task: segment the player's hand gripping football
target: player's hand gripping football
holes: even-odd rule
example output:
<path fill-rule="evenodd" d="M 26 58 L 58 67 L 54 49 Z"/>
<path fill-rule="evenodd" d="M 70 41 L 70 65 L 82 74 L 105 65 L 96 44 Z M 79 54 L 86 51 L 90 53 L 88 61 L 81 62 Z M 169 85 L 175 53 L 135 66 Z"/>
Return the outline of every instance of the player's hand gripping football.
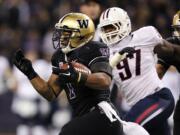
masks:
<path fill-rule="evenodd" d="M 13 57 L 13 64 L 22 72 L 31 80 L 35 77 L 37 76 L 37 74 L 34 70 L 32 66 L 32 64 L 30 60 L 24 57 L 24 55 L 22 51 L 21 50 L 17 50 L 19 51 L 16 51 Z"/>
<path fill-rule="evenodd" d="M 87 74 L 84 74 L 80 72 L 76 71 L 76 70 L 73 66 L 71 62 L 67 63 L 59 63 L 59 81 L 64 83 L 68 83 L 83 84 L 81 85 L 85 84 L 85 83 L 87 79 Z"/>
<path fill-rule="evenodd" d="M 117 52 L 113 57 L 111 57 L 109 64 L 110 62 L 111 67 L 114 67 L 121 61 L 125 58 L 127 57 L 131 57 L 135 51 L 136 50 L 132 47 L 125 47 L 127 48 L 123 48 L 121 51 Z"/>

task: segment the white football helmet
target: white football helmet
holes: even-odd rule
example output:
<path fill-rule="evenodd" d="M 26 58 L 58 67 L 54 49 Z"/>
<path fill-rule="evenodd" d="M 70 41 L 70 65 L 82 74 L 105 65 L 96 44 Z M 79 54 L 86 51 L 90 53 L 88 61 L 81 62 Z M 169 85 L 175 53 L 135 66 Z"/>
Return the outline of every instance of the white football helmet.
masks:
<path fill-rule="evenodd" d="M 130 34 L 131 30 L 131 22 L 129 17 L 127 13 L 127 12 L 120 8 L 117 7 L 113 7 L 106 10 L 101 14 L 100 21 L 98 27 L 100 30 L 100 35 L 102 39 L 105 44 L 110 45 L 114 44 L 120 41 L 124 38 Z M 110 29 L 110 30 L 107 29 L 111 28 Z"/>

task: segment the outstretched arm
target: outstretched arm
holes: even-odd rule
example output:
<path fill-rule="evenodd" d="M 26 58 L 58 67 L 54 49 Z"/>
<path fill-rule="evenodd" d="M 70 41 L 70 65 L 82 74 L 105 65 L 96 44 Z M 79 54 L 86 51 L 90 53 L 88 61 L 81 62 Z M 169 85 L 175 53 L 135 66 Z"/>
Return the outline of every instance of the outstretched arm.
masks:
<path fill-rule="evenodd" d="M 49 101 L 51 101 L 57 97 L 61 91 L 61 90 L 58 84 L 58 76 L 53 74 L 52 74 L 49 79 L 48 82 L 44 81 L 41 77 L 38 76 L 34 78 L 31 80 L 30 81 L 34 88 L 35 88 L 37 92 Z"/>
<path fill-rule="evenodd" d="M 21 50 L 18 50 L 15 54 L 13 58 L 13 62 L 18 69 L 27 76 L 31 83 L 38 93 L 39 93 L 45 98 L 50 101 L 56 98 L 58 94 L 59 94 L 61 90 L 58 84 L 57 85 L 57 80 L 58 76 L 53 74 L 51 76 L 48 82 L 45 81 L 41 78 L 39 76 L 34 70 L 32 66 L 32 65 L 31 61 L 24 57 L 24 55 Z"/>

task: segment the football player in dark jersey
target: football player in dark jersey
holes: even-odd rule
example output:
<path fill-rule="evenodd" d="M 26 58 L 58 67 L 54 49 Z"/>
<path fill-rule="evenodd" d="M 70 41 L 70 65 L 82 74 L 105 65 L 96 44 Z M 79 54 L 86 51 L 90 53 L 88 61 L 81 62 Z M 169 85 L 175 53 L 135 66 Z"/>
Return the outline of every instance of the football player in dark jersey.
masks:
<path fill-rule="evenodd" d="M 172 43 L 174 43 L 180 45 L 180 9 L 174 16 L 173 18 L 172 25 L 173 32 L 171 37 L 167 38 L 168 41 Z"/>
<path fill-rule="evenodd" d="M 157 52 L 159 60 L 158 63 L 158 71 L 157 69 L 160 78 L 162 78 L 165 73 L 169 67 L 170 65 L 174 65 L 180 73 L 180 70 L 180 39 L 180 11 L 179 11 L 174 15 L 172 24 L 173 32 L 172 37 L 167 38 L 167 41 L 174 44 L 172 44 L 165 46 L 158 46 Z"/>
<path fill-rule="evenodd" d="M 14 57 L 13 62 L 19 70 L 25 74 L 29 79 L 34 88 L 45 98 L 50 101 L 55 99 L 59 95 L 62 90 L 65 90 L 68 99 L 73 111 L 74 117 L 71 121 L 62 128 L 60 135 L 122 135 L 122 125 L 118 120 L 116 112 L 114 108 L 110 102 L 109 95 L 110 95 L 109 88 L 111 81 L 112 76 L 111 74 L 112 70 L 109 64 L 109 51 L 107 46 L 102 43 L 96 42 L 91 41 L 93 37 L 94 33 L 94 25 L 91 19 L 87 16 L 83 14 L 79 13 L 69 13 L 62 17 L 59 21 L 55 26 L 55 30 L 52 38 L 54 47 L 58 50 L 53 54 L 51 61 L 52 61 L 52 74 L 47 82 L 42 79 L 34 70 L 32 66 L 31 61 L 24 57 L 23 53 L 20 50 L 16 52 Z M 90 69 L 92 73 L 90 74 L 85 74 L 81 72 L 76 71 L 72 65 L 71 61 L 75 61 L 81 63 Z M 64 69 L 59 66 L 63 64 L 66 64 L 68 68 Z"/>
<path fill-rule="evenodd" d="M 160 76 L 161 79 L 163 76 L 170 66 L 170 65 L 174 65 L 177 69 L 180 74 L 180 9 L 174 16 L 172 25 L 173 31 L 173 36 L 166 39 L 170 42 L 175 44 L 177 45 L 165 46 L 164 49 L 160 49 L 159 53 L 158 54 L 159 59 L 158 70 L 157 70 Z M 176 135 L 180 135 L 180 98 L 177 102 L 174 114 L 174 125 L 173 134 Z"/>

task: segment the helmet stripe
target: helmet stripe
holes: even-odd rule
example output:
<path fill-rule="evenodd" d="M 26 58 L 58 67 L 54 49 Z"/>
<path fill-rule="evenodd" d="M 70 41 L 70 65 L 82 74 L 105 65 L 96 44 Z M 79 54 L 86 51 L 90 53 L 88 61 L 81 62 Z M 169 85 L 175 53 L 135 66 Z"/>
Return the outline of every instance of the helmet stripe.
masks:
<path fill-rule="evenodd" d="M 107 11 L 106 18 L 108 18 L 110 9 L 110 7 Z"/>
<path fill-rule="evenodd" d="M 107 11 L 105 11 L 101 14 L 103 14 L 103 18 L 104 20 L 105 12 Z"/>
<path fill-rule="evenodd" d="M 62 21 L 68 16 L 66 15 L 64 16 L 62 17 L 64 18 L 62 18 L 60 23 L 64 22 Z"/>
<path fill-rule="evenodd" d="M 106 16 L 107 19 L 109 14 L 110 8 L 109 8 L 102 13 L 102 17 L 104 20 Z"/>

